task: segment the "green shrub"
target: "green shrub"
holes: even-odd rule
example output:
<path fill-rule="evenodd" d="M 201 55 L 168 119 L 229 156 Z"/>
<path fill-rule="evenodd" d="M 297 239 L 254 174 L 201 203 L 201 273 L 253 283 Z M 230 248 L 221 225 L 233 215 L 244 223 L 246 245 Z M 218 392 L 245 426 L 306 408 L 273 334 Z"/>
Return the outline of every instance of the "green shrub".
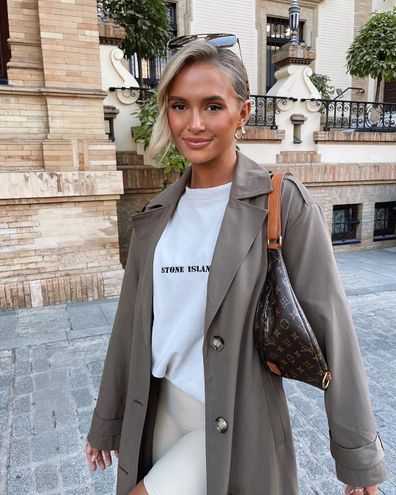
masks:
<path fill-rule="evenodd" d="M 331 83 L 330 77 L 326 75 L 321 74 L 313 73 L 310 79 L 321 95 L 322 99 L 330 100 L 334 98 L 336 92 L 335 88 Z"/>
<path fill-rule="evenodd" d="M 146 150 L 150 142 L 153 127 L 158 115 L 158 109 L 155 91 L 150 91 L 151 94 L 149 98 L 145 100 L 138 100 L 139 112 L 133 113 L 140 119 L 140 125 L 136 126 L 132 128 L 132 135 L 135 142 L 144 144 L 144 149 Z M 164 156 L 155 156 L 154 161 L 163 167 L 165 175 L 170 175 L 173 171 L 182 174 L 185 170 L 188 164 L 187 160 L 182 156 L 174 144 L 173 144 Z"/>

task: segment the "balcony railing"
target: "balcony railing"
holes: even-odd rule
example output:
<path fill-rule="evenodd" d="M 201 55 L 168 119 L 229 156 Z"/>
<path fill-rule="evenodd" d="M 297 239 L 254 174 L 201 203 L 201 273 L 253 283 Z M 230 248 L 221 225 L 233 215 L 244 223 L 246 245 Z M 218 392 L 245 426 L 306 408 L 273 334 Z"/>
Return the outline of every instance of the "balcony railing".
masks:
<path fill-rule="evenodd" d="M 109 87 L 108 90 L 110 92 L 121 91 L 123 95 L 132 97 L 133 98 L 137 98 L 137 101 L 144 101 L 150 98 L 150 97 L 153 93 L 154 90 L 148 88 L 130 87 Z"/>
<path fill-rule="evenodd" d="M 278 129 L 276 118 L 280 111 L 280 107 L 288 104 L 289 101 L 297 101 L 297 98 L 281 97 L 255 95 L 251 95 L 250 99 L 252 103 L 252 111 L 246 126 L 252 126 L 269 127 L 274 130 Z"/>
<path fill-rule="evenodd" d="M 328 131 L 332 129 L 364 131 L 369 131 L 396 132 L 396 104 L 388 103 L 365 102 L 336 100 L 310 99 L 309 101 L 316 102 L 320 110 L 322 117 L 323 130 Z M 300 101 L 307 101 L 307 99 L 303 99 Z"/>
<path fill-rule="evenodd" d="M 321 123 L 323 130 L 328 131 L 332 129 L 361 131 L 365 132 L 369 131 L 396 132 L 396 103 L 384 103 L 314 99 L 301 99 L 302 102 L 309 101 L 316 103 L 321 113 Z M 277 118 L 283 108 L 299 99 L 288 97 L 279 97 L 259 95 L 251 95 L 252 109 L 247 126 L 269 127 L 274 130 L 278 129 Z M 131 87 L 110 87 L 109 92 L 120 91 L 126 96 L 134 97 L 139 101 L 143 101 L 149 98 L 155 90 L 147 88 Z"/>

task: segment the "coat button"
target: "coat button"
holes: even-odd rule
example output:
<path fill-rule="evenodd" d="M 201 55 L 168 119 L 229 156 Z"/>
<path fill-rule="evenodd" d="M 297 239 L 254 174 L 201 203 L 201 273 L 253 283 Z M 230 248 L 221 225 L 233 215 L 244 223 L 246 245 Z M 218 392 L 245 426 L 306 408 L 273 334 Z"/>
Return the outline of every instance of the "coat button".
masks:
<path fill-rule="evenodd" d="M 216 423 L 216 429 L 221 433 L 225 433 L 228 429 L 228 424 L 226 420 L 222 417 L 218 417 L 215 421 Z"/>
<path fill-rule="evenodd" d="M 224 341 L 221 337 L 217 336 L 214 336 L 210 345 L 210 347 L 214 350 L 219 352 L 219 351 L 223 350 L 225 343 L 224 345 Z"/>

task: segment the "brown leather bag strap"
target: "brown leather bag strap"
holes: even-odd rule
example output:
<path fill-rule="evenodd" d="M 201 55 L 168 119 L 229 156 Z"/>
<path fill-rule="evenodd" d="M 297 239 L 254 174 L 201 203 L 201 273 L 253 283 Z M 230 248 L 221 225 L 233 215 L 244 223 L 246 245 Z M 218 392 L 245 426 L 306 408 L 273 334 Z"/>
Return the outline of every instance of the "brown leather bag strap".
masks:
<path fill-rule="evenodd" d="M 284 172 L 273 175 L 272 180 L 273 190 L 268 197 L 268 216 L 267 225 L 268 249 L 278 249 L 282 246 L 281 223 L 281 193 L 283 180 L 286 175 L 293 175 L 289 172 Z"/>

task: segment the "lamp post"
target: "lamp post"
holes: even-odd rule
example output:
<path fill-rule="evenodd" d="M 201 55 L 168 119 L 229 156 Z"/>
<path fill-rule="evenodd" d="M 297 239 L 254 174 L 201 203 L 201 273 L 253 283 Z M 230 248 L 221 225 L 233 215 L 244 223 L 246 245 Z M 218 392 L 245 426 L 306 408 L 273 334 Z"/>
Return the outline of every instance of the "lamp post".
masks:
<path fill-rule="evenodd" d="M 299 42 L 299 34 L 300 14 L 301 10 L 298 3 L 298 0 L 291 0 L 291 6 L 289 9 L 289 24 L 291 32 L 291 41 L 292 45 L 297 45 Z"/>

